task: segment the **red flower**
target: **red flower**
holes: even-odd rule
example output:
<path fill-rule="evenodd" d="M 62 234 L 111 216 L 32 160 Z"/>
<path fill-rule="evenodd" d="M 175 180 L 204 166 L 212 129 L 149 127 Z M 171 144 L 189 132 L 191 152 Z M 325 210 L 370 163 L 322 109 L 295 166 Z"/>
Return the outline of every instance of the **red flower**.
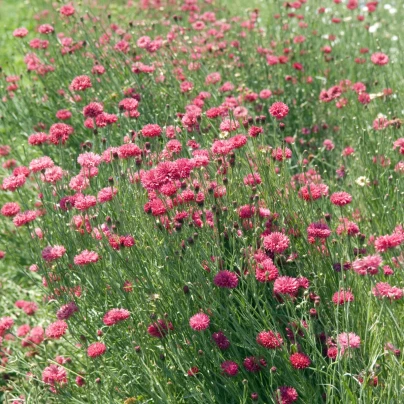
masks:
<path fill-rule="evenodd" d="M 298 399 L 298 395 L 296 390 L 292 387 L 288 386 L 281 386 L 276 390 L 275 395 L 276 400 L 277 404 L 290 404 L 294 402 Z"/>
<path fill-rule="evenodd" d="M 237 375 L 239 370 L 239 368 L 238 364 L 232 361 L 226 361 L 221 364 L 222 373 L 225 375 L 230 376 L 232 377 Z"/>
<path fill-rule="evenodd" d="M 171 322 L 167 322 L 161 319 L 160 319 L 156 322 L 152 324 L 147 328 L 147 332 L 148 332 L 150 336 L 157 338 L 163 338 L 168 332 L 168 330 L 174 330 L 173 326 Z"/>
<path fill-rule="evenodd" d="M 270 331 L 261 331 L 257 336 L 256 340 L 258 344 L 268 349 L 274 349 L 278 348 L 283 344 L 283 340 L 278 332 L 276 335 L 274 332 Z"/>
<path fill-rule="evenodd" d="M 259 359 L 253 356 L 251 356 L 244 359 L 243 364 L 244 368 L 249 372 L 254 373 L 261 371 L 263 367 L 267 365 L 264 359 L 259 360 Z"/>
<path fill-rule="evenodd" d="M 295 353 L 290 356 L 289 359 L 292 365 L 295 369 L 304 369 L 308 367 L 311 363 L 310 359 L 306 354 L 302 353 Z"/>

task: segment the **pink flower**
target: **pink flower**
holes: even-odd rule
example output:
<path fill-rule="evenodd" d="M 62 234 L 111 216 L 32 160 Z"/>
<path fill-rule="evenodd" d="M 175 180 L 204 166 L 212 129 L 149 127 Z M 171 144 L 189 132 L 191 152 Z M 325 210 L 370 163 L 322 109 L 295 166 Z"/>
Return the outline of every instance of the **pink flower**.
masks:
<path fill-rule="evenodd" d="M 352 201 L 352 196 L 349 194 L 345 192 L 336 192 L 331 195 L 330 198 L 331 203 L 338 206 L 344 206 L 348 204 Z"/>
<path fill-rule="evenodd" d="M 106 351 L 106 345 L 100 342 L 96 342 L 89 345 L 89 347 L 87 349 L 87 355 L 92 358 L 94 358 L 104 354 Z"/>
<path fill-rule="evenodd" d="M 49 34 L 54 32 L 54 27 L 49 24 L 43 24 L 38 27 L 38 32 L 42 34 Z"/>
<path fill-rule="evenodd" d="M 23 38 L 24 37 L 27 35 L 28 35 L 28 31 L 25 27 L 21 27 L 14 30 L 13 35 L 15 37 Z"/>
<path fill-rule="evenodd" d="M 141 156 L 142 152 L 142 150 L 137 145 L 132 143 L 128 143 L 123 145 L 119 147 L 118 154 L 119 154 L 119 158 L 123 159 L 127 159 L 133 157 L 137 157 Z"/>
<path fill-rule="evenodd" d="M 1 213 L 3 216 L 12 217 L 16 215 L 16 214 L 20 212 L 20 205 L 16 202 L 7 202 L 9 203 L 5 203 L 1 209 Z"/>
<path fill-rule="evenodd" d="M 41 176 L 41 180 L 44 182 L 53 184 L 61 180 L 63 176 L 63 172 L 62 168 L 57 166 L 53 166 L 53 167 L 45 169 L 45 171 Z"/>
<path fill-rule="evenodd" d="M 339 334 L 337 339 L 338 341 L 338 345 L 341 349 L 341 353 L 342 355 L 347 348 L 351 348 L 356 349 L 360 347 L 360 343 L 361 341 L 359 336 L 354 333 L 350 332 L 351 333 L 343 333 Z"/>
<path fill-rule="evenodd" d="M 19 227 L 31 222 L 35 220 L 37 216 L 37 212 L 35 211 L 29 211 L 31 210 L 23 212 L 17 214 L 13 219 L 13 222 L 16 227 Z"/>
<path fill-rule="evenodd" d="M 89 195 L 78 194 L 75 198 L 74 201 L 74 207 L 80 211 L 84 211 L 96 205 L 97 201 L 95 196 Z"/>
<path fill-rule="evenodd" d="M 5 332 L 6 331 L 10 329 L 13 325 L 14 324 L 14 320 L 10 317 L 6 317 L 8 316 L 0 318 L 0 336 L 3 336 Z"/>
<path fill-rule="evenodd" d="M 60 143 L 65 144 L 69 138 L 70 135 L 74 132 L 74 128 L 71 126 L 64 123 L 58 123 L 54 124 L 50 127 L 48 139 L 52 144 L 57 145 Z"/>
<path fill-rule="evenodd" d="M 91 263 L 95 263 L 99 260 L 99 256 L 96 252 L 87 250 L 84 250 L 79 254 L 74 257 L 74 263 L 81 266 L 86 265 Z"/>
<path fill-rule="evenodd" d="M 58 339 L 64 335 L 68 327 L 67 323 L 63 320 L 59 320 L 49 325 L 46 330 L 45 333 L 48 338 L 57 339 Z"/>
<path fill-rule="evenodd" d="M 277 277 L 278 279 L 279 273 L 277 268 L 273 263 L 273 261 L 269 258 L 265 258 L 264 260 L 257 262 L 255 269 L 255 276 L 258 281 L 263 283 L 268 282 L 274 281 Z"/>
<path fill-rule="evenodd" d="M 104 315 L 103 320 L 104 324 L 108 326 L 111 326 L 117 323 L 125 320 L 129 318 L 130 317 L 130 313 L 128 310 L 124 309 L 118 309 L 116 308 L 109 311 Z"/>
<path fill-rule="evenodd" d="M 103 105 L 100 103 L 96 102 L 92 102 L 84 107 L 83 109 L 83 113 L 84 117 L 89 118 L 95 118 L 103 112 Z"/>
<path fill-rule="evenodd" d="M 288 237 L 282 233 L 278 232 L 274 232 L 264 237 L 263 242 L 264 247 L 265 249 L 275 253 L 281 253 L 283 252 L 289 247 L 290 241 Z"/>
<path fill-rule="evenodd" d="M 72 16 L 75 12 L 75 8 L 71 5 L 65 5 L 60 8 L 60 14 L 64 16 Z"/>
<path fill-rule="evenodd" d="M 281 120 L 287 116 L 289 112 L 289 109 L 287 105 L 281 102 L 275 102 L 269 109 L 269 113 L 278 120 Z"/>
<path fill-rule="evenodd" d="M 331 231 L 327 224 L 320 222 L 314 222 L 316 223 L 311 223 L 307 228 L 307 232 L 309 237 L 324 239 L 329 237 L 331 235 Z"/>
<path fill-rule="evenodd" d="M 381 52 L 377 52 L 371 55 L 371 61 L 376 65 L 381 65 L 379 66 L 385 65 L 389 63 L 389 57 L 385 54 Z"/>
<path fill-rule="evenodd" d="M 317 184 L 311 183 L 308 185 L 304 186 L 299 190 L 298 194 L 299 198 L 303 199 L 306 201 L 312 201 L 328 195 L 328 187 L 324 184 Z"/>
<path fill-rule="evenodd" d="M 390 284 L 383 282 L 378 282 L 372 290 L 373 295 L 378 298 L 380 299 L 387 298 L 391 300 L 398 300 L 402 298 L 403 296 L 403 290 L 397 287 L 391 286 Z"/>
<path fill-rule="evenodd" d="M 142 135 L 145 137 L 149 138 L 158 137 L 161 135 L 162 131 L 161 127 L 159 125 L 155 124 L 146 124 L 142 129 Z"/>
<path fill-rule="evenodd" d="M 261 371 L 267 364 L 265 360 L 263 359 L 259 359 L 253 356 L 248 357 L 243 360 L 243 365 L 246 371 L 253 373 L 255 373 Z"/>
<path fill-rule="evenodd" d="M 342 305 L 348 302 L 350 302 L 354 301 L 354 295 L 349 291 L 350 290 L 346 291 L 342 289 L 339 291 L 334 293 L 333 297 L 332 298 L 333 303 L 337 305 Z"/>
<path fill-rule="evenodd" d="M 79 311 L 79 309 L 76 304 L 72 301 L 68 303 L 60 307 L 61 308 L 57 311 L 56 315 L 59 320 L 66 320 L 70 318 L 74 313 Z"/>
<path fill-rule="evenodd" d="M 45 169 L 50 168 L 54 166 L 54 162 L 51 158 L 47 156 L 43 156 L 43 157 L 38 158 L 31 161 L 29 165 L 29 168 L 33 173 L 41 171 Z"/>
<path fill-rule="evenodd" d="M 209 316 L 203 313 L 198 313 L 196 314 L 190 318 L 189 323 L 191 327 L 191 328 L 197 331 L 202 331 L 208 328 L 210 324 L 210 320 Z"/>
<path fill-rule="evenodd" d="M 77 159 L 77 162 L 83 167 L 96 167 L 100 164 L 102 160 L 101 156 L 92 152 L 88 152 L 86 153 L 80 154 Z"/>
<path fill-rule="evenodd" d="M 117 194 L 118 190 L 114 187 L 107 187 L 102 189 L 98 192 L 97 199 L 99 203 L 105 203 L 113 199 L 113 197 Z"/>
<path fill-rule="evenodd" d="M 381 264 L 383 260 L 381 256 L 377 254 L 376 255 L 372 255 L 364 257 L 360 259 L 356 259 L 352 264 L 352 266 L 355 272 L 362 276 L 369 275 L 376 275 L 378 272 L 378 268 Z"/>
<path fill-rule="evenodd" d="M 394 233 L 390 235 L 388 235 L 380 236 L 376 238 L 374 245 L 375 245 L 375 249 L 379 252 L 385 252 L 389 249 L 394 248 L 398 246 L 402 243 L 404 242 L 404 234 L 400 233 Z"/>
<path fill-rule="evenodd" d="M 280 147 L 273 149 L 272 153 L 272 157 L 277 161 L 283 161 L 286 159 L 291 159 L 292 155 L 292 151 L 287 147 L 282 148 Z"/>
<path fill-rule="evenodd" d="M 27 324 L 25 324 L 18 327 L 16 334 L 19 338 L 26 336 L 30 331 L 30 326 Z"/>
<path fill-rule="evenodd" d="M 54 246 L 50 246 L 46 247 L 42 250 L 42 257 L 45 261 L 50 262 L 51 262 L 62 257 L 66 252 L 66 251 L 65 247 L 58 245 Z"/>
<path fill-rule="evenodd" d="M 297 294 L 299 287 L 299 283 L 297 279 L 292 277 L 285 276 L 281 276 L 276 279 L 274 283 L 274 294 L 277 295 L 289 295 L 294 298 Z"/>
<path fill-rule="evenodd" d="M 42 381 L 47 384 L 51 386 L 55 386 L 55 384 L 61 385 L 67 383 L 67 374 L 66 370 L 62 367 L 54 364 L 51 364 L 51 365 L 45 368 L 42 373 Z"/>
<path fill-rule="evenodd" d="M 13 192 L 24 185 L 26 181 L 26 176 L 22 174 L 20 175 L 14 176 L 14 175 L 4 178 L 2 185 L 3 190 L 7 190 Z"/>
<path fill-rule="evenodd" d="M 74 78 L 71 83 L 70 88 L 73 91 L 83 91 L 87 89 L 92 87 L 91 78 L 85 75 L 81 75 Z"/>

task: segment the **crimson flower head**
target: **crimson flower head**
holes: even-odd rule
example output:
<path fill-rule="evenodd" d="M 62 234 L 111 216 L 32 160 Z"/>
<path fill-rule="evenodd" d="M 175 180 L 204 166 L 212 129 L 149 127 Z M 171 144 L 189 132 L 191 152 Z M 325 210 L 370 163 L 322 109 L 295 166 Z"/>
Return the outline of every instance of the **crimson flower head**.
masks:
<path fill-rule="evenodd" d="M 283 339 L 279 333 L 275 334 L 274 332 L 269 330 L 270 331 L 263 331 L 258 334 L 256 340 L 258 344 L 268 349 L 273 349 L 280 348 L 283 343 Z"/>
<path fill-rule="evenodd" d="M 150 336 L 157 338 L 163 338 L 167 334 L 169 330 L 173 330 L 174 328 L 171 322 L 167 322 L 161 319 L 159 319 L 154 323 L 148 326 L 147 331 Z"/>
<path fill-rule="evenodd" d="M 239 368 L 238 364 L 232 361 L 226 361 L 221 364 L 222 374 L 232 377 L 237 375 L 239 370 Z"/>
<path fill-rule="evenodd" d="M 288 386 L 282 386 L 277 389 L 275 393 L 276 403 L 279 404 L 290 404 L 294 402 L 298 399 L 298 394 L 296 390 L 292 387 Z"/>
<path fill-rule="evenodd" d="M 298 353 L 300 352 L 292 354 L 289 358 L 290 362 L 295 369 L 304 369 L 311 365 L 311 361 L 310 359 L 306 354 L 302 353 Z"/>
<path fill-rule="evenodd" d="M 221 330 L 217 332 L 212 334 L 212 339 L 220 350 L 224 350 L 228 349 L 230 345 L 230 341 L 228 339 Z"/>
<path fill-rule="evenodd" d="M 227 288 L 229 289 L 236 288 L 238 284 L 238 279 L 237 275 L 233 272 L 227 270 L 223 270 L 218 273 L 214 278 L 214 282 L 216 286 L 223 288 Z"/>

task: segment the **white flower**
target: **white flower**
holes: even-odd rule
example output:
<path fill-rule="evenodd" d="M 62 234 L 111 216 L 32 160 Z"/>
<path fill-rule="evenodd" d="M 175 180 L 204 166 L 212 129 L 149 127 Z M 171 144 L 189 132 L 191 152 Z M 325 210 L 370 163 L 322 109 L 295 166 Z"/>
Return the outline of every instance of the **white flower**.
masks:
<path fill-rule="evenodd" d="M 356 184 L 362 187 L 369 184 L 370 182 L 370 181 L 367 177 L 363 176 L 358 177 L 355 181 L 356 183 Z"/>

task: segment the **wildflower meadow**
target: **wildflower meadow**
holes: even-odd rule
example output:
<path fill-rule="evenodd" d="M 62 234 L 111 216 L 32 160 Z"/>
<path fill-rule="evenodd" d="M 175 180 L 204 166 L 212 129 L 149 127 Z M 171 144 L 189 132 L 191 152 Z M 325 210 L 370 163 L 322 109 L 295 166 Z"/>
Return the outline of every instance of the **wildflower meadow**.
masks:
<path fill-rule="evenodd" d="M 0 66 L 0 401 L 8 404 L 101 403 L 289 404 L 294 403 L 398 404 L 404 401 L 403 333 L 404 307 L 404 85 L 404 2 L 355 0 L 232 0 L 142 0 L 20 1 L 0 0 Z"/>

